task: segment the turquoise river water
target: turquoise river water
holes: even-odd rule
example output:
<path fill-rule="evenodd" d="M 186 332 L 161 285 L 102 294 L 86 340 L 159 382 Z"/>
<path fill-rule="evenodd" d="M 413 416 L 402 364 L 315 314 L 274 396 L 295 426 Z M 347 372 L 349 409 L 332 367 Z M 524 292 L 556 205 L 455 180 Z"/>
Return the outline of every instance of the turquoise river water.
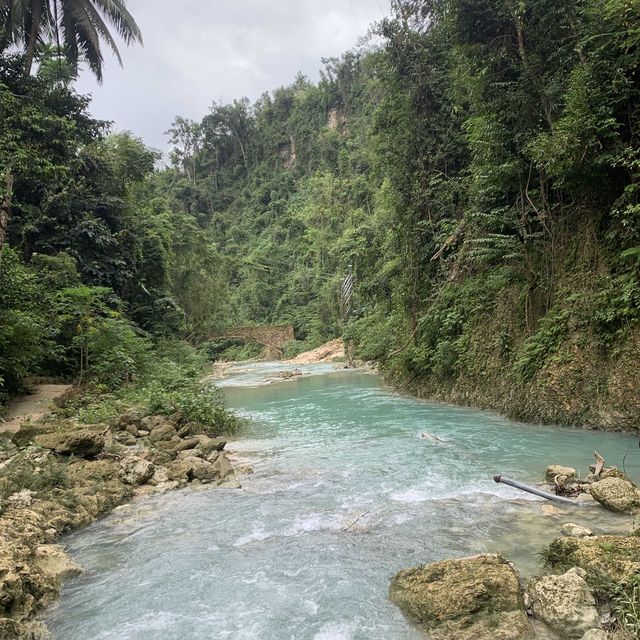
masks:
<path fill-rule="evenodd" d="M 45 616 L 56 640 L 418 640 L 423 637 L 386 598 L 389 580 L 397 570 L 416 564 L 488 551 L 505 553 L 525 574 L 535 571 L 541 547 L 557 536 L 564 521 L 587 524 L 597 531 L 625 531 L 632 525 L 630 518 L 613 516 L 594 506 L 560 508 L 492 481 L 497 472 L 527 482 L 537 482 L 549 463 L 569 464 L 586 474 L 596 448 L 610 464 L 624 465 L 637 479 L 640 471 L 637 438 L 627 435 L 516 424 L 489 412 L 417 400 L 394 393 L 373 373 L 335 370 L 329 365 L 302 366 L 305 375 L 289 381 L 264 384 L 286 366 L 266 363 L 243 365 L 222 381 L 229 406 L 251 420 L 246 430 L 227 445 L 238 468 L 249 464 L 255 473 L 240 476 L 242 489 L 204 488 L 154 496 L 125 507 L 63 541 L 73 557 L 85 567 L 86 573 L 65 583 L 61 599 Z M 419 437 L 426 430 L 444 440 L 438 446 Z"/>

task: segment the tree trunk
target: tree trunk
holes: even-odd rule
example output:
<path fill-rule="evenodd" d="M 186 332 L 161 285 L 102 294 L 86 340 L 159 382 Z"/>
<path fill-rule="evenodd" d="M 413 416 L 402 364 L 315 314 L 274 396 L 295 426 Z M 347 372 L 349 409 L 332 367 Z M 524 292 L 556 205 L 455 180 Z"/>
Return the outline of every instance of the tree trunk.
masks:
<path fill-rule="evenodd" d="M 14 176 L 10 169 L 8 171 L 5 177 L 4 193 L 0 202 L 0 253 L 2 252 L 6 239 L 8 229 L 13 191 Z"/>
<path fill-rule="evenodd" d="M 31 0 L 31 29 L 28 38 L 25 54 L 25 75 L 30 75 L 32 69 L 35 53 L 35 49 L 37 42 L 42 14 L 42 4 L 41 0 Z"/>

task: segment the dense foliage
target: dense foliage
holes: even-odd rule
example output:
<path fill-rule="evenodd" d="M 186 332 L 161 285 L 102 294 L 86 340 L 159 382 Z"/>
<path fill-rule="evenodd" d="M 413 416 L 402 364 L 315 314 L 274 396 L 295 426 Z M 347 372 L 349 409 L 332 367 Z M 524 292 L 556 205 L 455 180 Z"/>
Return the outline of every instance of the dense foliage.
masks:
<path fill-rule="evenodd" d="M 161 336 L 176 335 L 198 341 L 231 324 L 292 322 L 298 338 L 312 344 L 344 333 L 362 357 L 380 360 L 387 373 L 443 396 L 488 404 L 539 419 L 597 422 L 612 405 L 629 420 L 640 414 L 637 403 L 640 300 L 639 112 L 640 7 L 630 0 L 397 0 L 393 16 L 379 24 L 369 47 L 326 62 L 318 84 L 301 77 L 252 103 L 245 99 L 214 105 L 200 123 L 177 117 L 170 130 L 170 167 L 153 169 L 157 156 L 129 134 L 111 135 L 87 114 L 87 102 L 49 74 L 23 78 L 21 60 L 4 57 L 0 71 L 0 165 L 13 176 L 9 245 L 4 251 L 0 341 L 0 369 L 5 392 L 14 392 L 28 372 L 78 372 L 111 387 L 137 376 L 147 348 Z M 351 315 L 344 317 L 339 304 L 340 282 L 352 267 L 357 281 Z M 544 394 L 557 411 L 536 411 L 527 389 L 544 405 Z M 208 348 L 214 358 L 222 351 L 219 343 Z"/>

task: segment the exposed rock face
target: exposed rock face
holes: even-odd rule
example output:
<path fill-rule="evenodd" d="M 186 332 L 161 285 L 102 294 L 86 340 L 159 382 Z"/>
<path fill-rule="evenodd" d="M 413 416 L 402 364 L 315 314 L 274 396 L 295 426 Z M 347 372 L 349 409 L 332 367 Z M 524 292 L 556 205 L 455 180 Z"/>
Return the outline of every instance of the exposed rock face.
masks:
<path fill-rule="evenodd" d="M 607 508 L 613 511 L 631 514 L 640 512 L 640 491 L 630 482 L 621 478 L 615 477 L 609 477 L 591 485 L 591 494 L 594 499 Z"/>
<path fill-rule="evenodd" d="M 82 573 L 82 567 L 73 561 L 67 554 L 62 547 L 55 545 L 39 545 L 35 551 L 35 559 L 34 564 L 38 568 L 45 574 L 51 577 L 58 582 L 69 576 Z"/>
<path fill-rule="evenodd" d="M 147 460 L 142 459 L 136 456 L 128 456 L 123 459 L 120 464 L 120 469 L 119 476 L 122 481 L 130 485 L 140 485 L 145 483 L 151 479 L 155 470 L 154 464 Z"/>
<path fill-rule="evenodd" d="M 534 617 L 544 622 L 551 628 L 567 638 L 579 640 L 588 631 L 598 625 L 599 617 L 594 597 L 585 580 L 586 572 L 582 569 L 574 567 L 562 575 L 556 575 L 544 576 L 533 581 L 528 589 Z"/>
<path fill-rule="evenodd" d="M 415 621 L 423 625 L 433 640 L 526 640 L 533 637 L 533 630 L 524 611 L 518 577 L 512 566 L 501 557 L 487 554 L 458 560 L 449 560 L 401 571 L 393 578 L 390 588 L 390 599 Z"/>
<path fill-rule="evenodd" d="M 37 445 L 55 452 L 62 455 L 70 455 L 72 454 L 84 457 L 96 456 L 106 446 L 108 427 L 104 425 L 93 425 L 80 428 L 52 432 L 35 436 L 34 440 Z"/>
<path fill-rule="evenodd" d="M 579 538 L 583 537 L 592 536 L 593 532 L 589 529 L 585 527 L 578 525 L 574 523 L 567 523 L 562 526 L 561 530 L 564 535 L 568 536 L 579 537 Z"/>
<path fill-rule="evenodd" d="M 545 478 L 547 482 L 553 483 L 555 476 L 565 476 L 568 478 L 572 478 L 576 476 L 576 470 L 570 467 L 559 465 L 551 465 L 547 467 L 545 474 Z"/>

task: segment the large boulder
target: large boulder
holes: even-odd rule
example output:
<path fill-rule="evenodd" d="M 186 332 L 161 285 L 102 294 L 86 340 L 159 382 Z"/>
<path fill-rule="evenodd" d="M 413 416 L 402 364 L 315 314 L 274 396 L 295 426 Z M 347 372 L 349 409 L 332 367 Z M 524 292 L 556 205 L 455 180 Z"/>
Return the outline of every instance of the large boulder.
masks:
<path fill-rule="evenodd" d="M 592 530 L 577 524 L 569 522 L 562 525 L 561 530 L 563 534 L 567 536 L 582 537 L 592 536 L 593 534 Z"/>
<path fill-rule="evenodd" d="M 617 477 L 609 477 L 592 484 L 590 493 L 593 498 L 608 509 L 617 512 L 631 514 L 636 513 L 640 511 L 640 491 L 630 481 Z"/>
<path fill-rule="evenodd" d="M 448 560 L 401 571 L 393 578 L 390 588 L 390 599 L 397 605 L 414 621 L 424 626 L 433 640 L 527 640 L 533 637 L 533 630 L 524 610 L 518 576 L 512 566 L 498 555 L 486 554 L 457 560 Z"/>
<path fill-rule="evenodd" d="M 220 454 L 222 455 L 218 455 L 212 465 L 219 475 L 220 479 L 223 480 L 230 476 L 234 475 L 234 470 L 231 464 L 224 454 Z"/>
<path fill-rule="evenodd" d="M 534 617 L 548 625 L 552 629 L 568 639 L 581 639 L 585 633 L 598 625 L 599 617 L 594 596 L 586 581 L 586 571 L 580 568 L 574 567 L 562 575 L 550 575 L 537 578 L 529 586 L 528 591 Z"/>
<path fill-rule="evenodd" d="M 128 456 L 121 461 L 120 466 L 119 477 L 124 483 L 135 486 L 144 484 L 151 479 L 154 473 L 155 467 L 153 463 L 136 456 Z"/>
<path fill-rule="evenodd" d="M 89 425 L 78 428 L 67 430 L 55 431 L 35 436 L 34 440 L 37 445 L 61 455 L 76 455 L 81 457 L 88 456 L 86 457 L 94 456 L 101 452 L 105 446 L 109 429 L 106 425 Z"/>

